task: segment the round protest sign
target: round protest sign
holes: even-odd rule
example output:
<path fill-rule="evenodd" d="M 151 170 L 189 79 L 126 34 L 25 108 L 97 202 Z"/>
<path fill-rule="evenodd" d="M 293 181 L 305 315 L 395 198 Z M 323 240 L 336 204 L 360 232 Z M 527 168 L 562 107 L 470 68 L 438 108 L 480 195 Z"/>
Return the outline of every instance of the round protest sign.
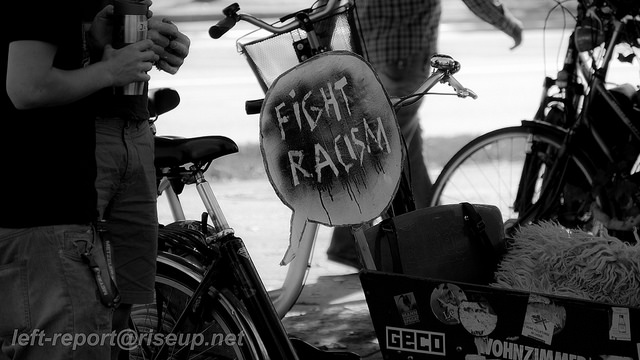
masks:
<path fill-rule="evenodd" d="M 330 226 L 343 226 L 359 224 L 375 219 L 388 207 L 399 184 L 404 156 L 399 129 L 391 103 L 381 83 L 370 65 L 357 55 L 344 51 L 332 51 L 318 55 L 288 71 L 275 80 L 266 95 L 260 117 L 260 145 L 267 174 L 278 196 L 292 211 L 290 246 L 282 262 L 286 264 L 293 258 L 306 223 L 311 221 Z"/>

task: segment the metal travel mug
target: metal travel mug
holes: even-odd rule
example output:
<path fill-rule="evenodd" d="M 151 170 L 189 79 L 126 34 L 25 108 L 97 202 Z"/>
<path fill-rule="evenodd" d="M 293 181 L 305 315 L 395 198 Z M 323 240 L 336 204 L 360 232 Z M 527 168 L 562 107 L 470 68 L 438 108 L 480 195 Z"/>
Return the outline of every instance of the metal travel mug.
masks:
<path fill-rule="evenodd" d="M 114 27 L 113 42 L 112 46 L 117 49 L 136 42 L 146 39 L 148 27 L 147 12 L 147 6 L 142 2 L 131 0 L 116 0 L 114 3 Z M 144 94 L 145 82 L 134 82 L 121 87 L 115 88 L 116 94 L 127 95 L 140 95 Z"/>

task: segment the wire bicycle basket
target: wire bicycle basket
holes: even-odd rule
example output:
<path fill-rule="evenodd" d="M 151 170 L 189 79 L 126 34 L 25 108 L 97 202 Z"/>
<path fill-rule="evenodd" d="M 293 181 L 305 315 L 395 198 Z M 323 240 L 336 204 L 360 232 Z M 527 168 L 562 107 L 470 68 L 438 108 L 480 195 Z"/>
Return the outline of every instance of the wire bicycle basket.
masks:
<path fill-rule="evenodd" d="M 300 27 L 294 30 L 280 34 L 273 34 L 267 31 L 260 29 L 250 32 L 237 40 L 237 50 L 245 56 L 260 85 L 265 92 L 279 75 L 314 55 L 311 50 L 308 39 L 308 32 Z M 346 50 L 362 55 L 363 42 L 356 26 L 357 18 L 355 3 L 351 1 L 343 1 L 333 13 L 316 21 L 312 25 L 320 44 L 330 50 Z M 281 24 L 295 20 L 296 13 L 278 20 L 275 24 Z M 312 9 L 302 10 L 297 13 L 307 13 L 321 8 L 317 7 Z"/>

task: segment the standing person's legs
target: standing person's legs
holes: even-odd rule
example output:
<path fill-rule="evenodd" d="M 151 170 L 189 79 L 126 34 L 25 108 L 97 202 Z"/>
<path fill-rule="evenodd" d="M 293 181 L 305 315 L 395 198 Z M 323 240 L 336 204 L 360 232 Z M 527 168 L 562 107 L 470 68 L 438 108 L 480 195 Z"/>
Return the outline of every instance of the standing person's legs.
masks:
<path fill-rule="evenodd" d="M 157 196 L 155 173 L 153 136 L 147 122 L 131 123 L 118 119 L 101 119 L 96 122 L 98 175 L 97 182 L 99 214 L 106 227 L 105 238 L 112 246 L 117 285 L 121 298 L 121 305 L 115 313 L 113 327 L 117 332 L 127 328 L 131 304 L 144 304 L 153 302 L 158 229 L 156 200 Z M 113 349 L 112 358 L 117 358 L 118 349 Z"/>
<path fill-rule="evenodd" d="M 429 206 L 430 191 L 432 183 L 429 177 L 423 153 L 424 149 L 420 119 L 417 113 L 422 101 L 416 103 L 400 110 L 397 114 L 397 120 L 407 146 L 407 155 L 403 166 L 406 174 L 410 174 L 410 182 L 415 202 L 416 208 L 421 208 Z M 420 86 L 427 76 L 427 69 L 424 61 L 425 55 L 418 55 L 401 64 L 389 64 L 378 67 L 377 72 L 388 93 L 392 96 L 402 96 L 411 93 Z M 333 261 L 359 268 L 359 264 L 355 248 L 354 240 L 348 227 L 334 228 L 330 245 L 327 251 L 328 258 Z"/>
<path fill-rule="evenodd" d="M 386 8 L 391 2 L 368 0 L 359 5 L 359 15 L 366 26 L 363 26 L 363 35 L 366 45 L 370 47 L 371 61 L 388 93 L 393 96 L 401 96 L 413 92 L 427 78 L 429 57 L 436 52 L 441 11 L 441 0 L 426 0 L 421 3 L 414 3 L 406 8 L 400 8 L 385 12 Z M 399 125 L 407 144 L 407 158 L 404 168 L 410 168 L 412 189 L 417 209 L 429 205 L 431 183 L 423 155 L 423 142 L 419 118 L 417 114 L 421 102 L 419 102 L 400 111 L 397 116 Z M 348 228 L 335 228 L 327 254 L 331 260 L 358 267 L 354 241 Z M 388 48 L 390 44 L 398 45 L 397 38 L 397 26 L 407 26 L 408 20 L 414 31 L 412 35 L 419 37 L 419 42 L 405 43 L 402 49 L 394 47 Z M 386 63 L 396 57 L 408 57 L 394 64 Z M 380 20 L 390 27 L 380 30 Z M 411 54 L 408 56 L 400 54 L 405 54 L 407 49 Z"/>
<path fill-rule="evenodd" d="M 87 359 L 108 360 L 110 355 L 112 310 L 101 303 L 94 274 L 80 254 L 90 253 L 104 274 L 108 274 L 102 244 L 91 225 L 56 225 L 21 229 L 0 229 L 0 309 L 0 341 L 4 354 L 14 360 L 26 359 L 30 360 L 41 359 L 54 360 Z"/>
<path fill-rule="evenodd" d="M 432 183 L 428 174 L 424 155 L 424 149 L 420 119 L 418 113 L 422 100 L 401 109 L 397 114 L 397 120 L 407 145 L 407 155 L 404 166 L 405 172 L 411 175 L 410 180 L 417 209 L 429 206 L 429 194 Z M 387 64 L 377 70 L 382 82 L 390 96 L 403 96 L 411 93 L 418 88 L 427 77 L 428 69 L 425 64 L 425 55 L 419 54 L 400 64 Z"/>

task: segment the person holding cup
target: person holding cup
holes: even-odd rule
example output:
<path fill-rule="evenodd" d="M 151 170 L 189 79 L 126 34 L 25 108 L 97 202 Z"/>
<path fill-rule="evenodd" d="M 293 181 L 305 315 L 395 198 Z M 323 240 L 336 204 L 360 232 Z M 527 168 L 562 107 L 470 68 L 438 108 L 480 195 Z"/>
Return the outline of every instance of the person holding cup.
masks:
<path fill-rule="evenodd" d="M 121 303 L 114 313 L 113 326 L 114 331 L 123 331 L 128 325 L 129 314 L 133 304 L 146 304 L 154 301 L 155 265 L 158 232 L 156 175 L 154 164 L 154 136 L 149 124 L 148 97 L 148 81 L 138 81 L 119 87 L 105 88 L 95 94 L 92 99 L 93 108 L 96 113 L 96 148 L 97 172 L 96 187 L 98 195 L 97 205 L 99 216 L 105 227 L 104 238 L 112 247 L 117 288 L 121 297 Z M 175 74 L 183 63 L 189 51 L 190 41 L 169 19 L 156 19 L 149 9 L 152 1 L 118 0 L 112 1 L 94 0 L 94 5 L 99 9 L 90 29 L 88 38 L 95 49 L 93 56 L 100 59 L 100 50 L 112 47 L 123 49 L 151 40 L 151 49 L 157 56 L 154 65 L 160 70 Z M 116 358 L 120 349 L 113 348 L 112 358 Z M 94 18 L 90 11 L 87 18 Z"/>
<path fill-rule="evenodd" d="M 103 245 L 96 231 L 97 205 L 96 176 L 97 172 L 95 114 L 90 97 L 102 90 L 150 80 L 147 73 L 162 57 L 153 50 L 156 43 L 149 38 L 120 49 L 105 44 L 98 57 L 91 58 L 89 43 L 85 30 L 91 25 L 83 26 L 85 1 L 73 0 L 58 2 L 34 0 L 29 2 L 12 1 L 5 4 L 5 13 L 27 17 L 21 21 L 3 21 L 3 58 L 5 91 L 2 100 L 2 129 L 3 139 L 0 143 L 0 159 L 4 165 L 0 178 L 0 186 L 4 190 L 0 203 L 0 343 L 3 355 L 12 359 L 109 359 L 111 352 L 109 344 L 84 345 L 65 341 L 76 334 L 108 335 L 111 331 L 113 298 L 108 298 L 114 291 L 109 278 L 97 277 L 92 270 L 99 269 L 102 276 L 109 273 Z"/>

